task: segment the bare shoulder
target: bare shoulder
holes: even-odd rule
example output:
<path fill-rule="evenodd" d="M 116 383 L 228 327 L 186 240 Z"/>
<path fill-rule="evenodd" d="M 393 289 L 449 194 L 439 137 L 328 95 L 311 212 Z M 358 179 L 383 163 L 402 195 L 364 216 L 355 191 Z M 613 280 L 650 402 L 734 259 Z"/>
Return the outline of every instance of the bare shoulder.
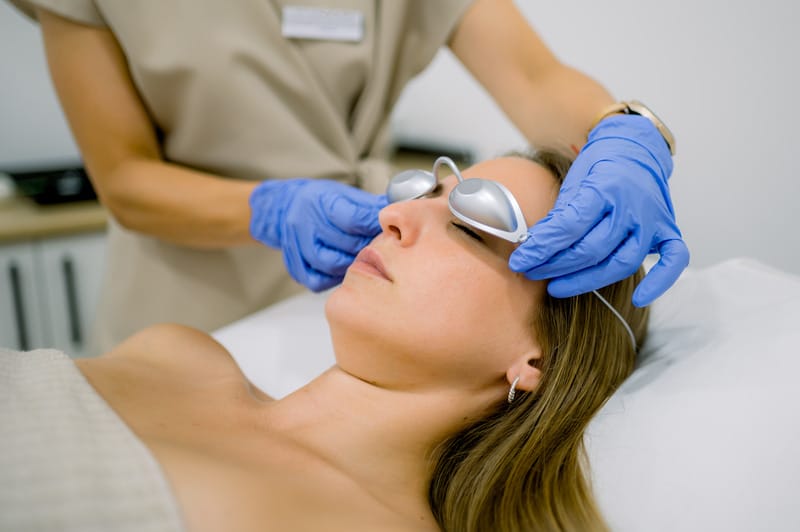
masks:
<path fill-rule="evenodd" d="M 147 327 L 129 337 L 109 351 L 103 356 L 130 356 L 135 353 L 169 350 L 179 347 L 185 347 L 200 348 L 206 350 L 218 350 L 227 351 L 208 334 L 192 327 L 171 323 L 162 323 Z"/>
<path fill-rule="evenodd" d="M 241 397 L 243 381 L 247 382 L 239 366 L 227 350 L 212 337 L 203 331 L 177 324 L 158 324 L 137 332 L 103 355 L 93 358 L 77 359 L 75 363 L 84 375 L 105 398 L 117 406 L 128 404 L 145 404 L 146 400 L 160 401 L 165 395 L 170 397 L 170 403 L 177 407 L 175 398 L 182 393 L 191 403 L 195 393 L 219 393 L 219 397 Z M 270 401 L 270 397 L 251 386 L 249 394 L 263 401 Z"/>
<path fill-rule="evenodd" d="M 179 367 L 183 372 L 188 371 L 218 376 L 225 372 L 239 372 L 238 366 L 229 352 L 209 334 L 194 328 L 177 324 L 165 323 L 151 326 L 131 336 L 101 357 L 108 359 L 122 359 L 141 362 L 161 367 Z"/>

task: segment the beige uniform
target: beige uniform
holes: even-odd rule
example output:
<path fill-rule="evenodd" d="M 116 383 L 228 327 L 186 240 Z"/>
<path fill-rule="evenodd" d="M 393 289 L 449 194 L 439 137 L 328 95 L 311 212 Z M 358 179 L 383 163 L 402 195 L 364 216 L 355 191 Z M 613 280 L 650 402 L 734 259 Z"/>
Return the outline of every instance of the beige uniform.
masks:
<path fill-rule="evenodd" d="M 26 11 L 34 4 L 77 22 L 111 29 L 127 58 L 132 77 L 161 135 L 164 158 L 170 161 L 231 178 L 262 180 L 304 177 L 336 179 L 382 193 L 390 172 L 385 160 L 388 141 L 388 117 L 407 80 L 423 69 L 449 36 L 471 0 L 255 0 L 215 1 L 179 0 L 12 0 Z M 211 251 L 186 248 L 125 230 L 112 220 L 109 229 L 108 265 L 96 325 L 96 351 L 106 349 L 148 324 L 170 321 L 211 331 L 301 290 L 285 270 L 280 252 L 258 245 Z M 282 7 L 289 5 L 357 10 L 364 14 L 363 38 L 357 42 L 286 38 L 282 34 Z M 102 79 L 87 81 L 102 91 Z"/>

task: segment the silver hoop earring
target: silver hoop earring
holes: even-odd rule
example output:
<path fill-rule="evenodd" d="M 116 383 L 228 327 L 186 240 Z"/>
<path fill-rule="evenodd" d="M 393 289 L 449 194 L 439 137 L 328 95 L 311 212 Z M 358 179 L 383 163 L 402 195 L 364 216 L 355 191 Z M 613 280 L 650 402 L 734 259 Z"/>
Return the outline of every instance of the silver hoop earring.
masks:
<path fill-rule="evenodd" d="M 508 403 L 512 403 L 514 399 L 516 392 L 516 386 L 519 380 L 520 380 L 520 376 L 518 375 L 514 380 L 511 385 L 507 397 Z"/>

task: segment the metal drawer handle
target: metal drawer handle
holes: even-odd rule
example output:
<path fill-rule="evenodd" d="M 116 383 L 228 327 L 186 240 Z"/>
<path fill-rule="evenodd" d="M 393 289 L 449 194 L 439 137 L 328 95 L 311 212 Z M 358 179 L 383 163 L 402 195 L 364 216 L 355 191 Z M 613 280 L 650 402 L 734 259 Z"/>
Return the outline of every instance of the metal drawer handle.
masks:
<path fill-rule="evenodd" d="M 73 262 L 69 257 L 62 258 L 62 271 L 65 289 L 71 341 L 79 347 L 83 342 L 83 338 L 78 297 L 77 295 L 76 280 Z"/>
<path fill-rule="evenodd" d="M 18 343 L 22 351 L 30 350 L 30 343 L 27 331 L 27 325 L 22 290 L 20 270 L 16 263 L 12 262 L 9 266 L 8 271 L 12 293 L 13 305 L 16 318 L 15 322 L 17 331 Z"/>

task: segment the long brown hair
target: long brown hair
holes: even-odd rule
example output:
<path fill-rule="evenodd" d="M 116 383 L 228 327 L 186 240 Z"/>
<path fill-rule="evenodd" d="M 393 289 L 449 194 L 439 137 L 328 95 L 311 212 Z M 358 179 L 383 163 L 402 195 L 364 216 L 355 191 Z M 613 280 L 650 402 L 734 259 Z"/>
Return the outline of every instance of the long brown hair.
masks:
<path fill-rule="evenodd" d="M 585 470 L 584 431 L 592 417 L 634 368 L 636 352 L 624 327 L 606 306 L 592 293 L 557 300 L 547 294 L 530 320 L 541 346 L 543 355 L 539 362 L 542 378 L 535 391 L 517 396 L 513 404 L 501 403 L 485 418 L 454 435 L 439 447 L 429 491 L 429 502 L 440 527 L 445 531 L 470 532 L 591 531 L 608 529 L 593 498 Z M 635 275 L 598 291 L 617 309 L 634 331 L 639 346 L 644 341 L 648 318 L 648 310 L 634 307 L 631 302 L 633 290 L 643 275 L 641 268 Z M 520 154 L 548 168 L 560 182 L 565 175 L 571 161 L 555 152 L 541 151 L 531 154 Z"/>

